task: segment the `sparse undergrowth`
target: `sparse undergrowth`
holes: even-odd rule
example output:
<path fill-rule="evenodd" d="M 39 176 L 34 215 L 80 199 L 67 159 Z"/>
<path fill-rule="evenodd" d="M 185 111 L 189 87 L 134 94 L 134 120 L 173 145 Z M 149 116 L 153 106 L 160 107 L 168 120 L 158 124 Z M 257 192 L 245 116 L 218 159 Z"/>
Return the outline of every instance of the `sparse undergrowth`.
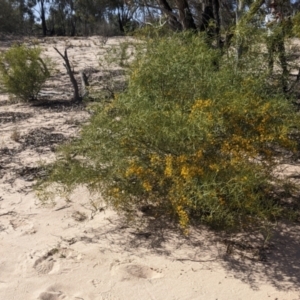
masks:
<path fill-rule="evenodd" d="M 187 228 L 188 224 L 202 222 L 220 228 L 244 228 L 268 220 L 273 220 L 289 214 L 272 195 L 275 189 L 287 186 L 286 181 L 279 181 L 273 170 L 279 162 L 278 148 L 293 152 L 296 148 L 296 143 L 290 139 L 290 134 L 299 130 L 299 119 L 292 106 L 277 89 L 269 85 L 263 66 L 264 58 L 255 52 L 255 60 L 249 51 L 237 67 L 234 57 L 224 56 L 217 50 L 210 49 L 201 36 L 187 33 L 164 38 L 148 40 L 147 51 L 141 51 L 132 65 L 128 91 L 114 97 L 113 102 L 100 104 L 90 123 L 83 128 L 80 138 L 68 145 L 61 148 L 59 158 L 50 171 L 48 179 L 38 184 L 41 197 L 50 195 L 53 181 L 59 183 L 63 192 L 70 191 L 80 184 L 86 185 L 92 190 L 101 192 L 108 203 L 122 212 L 130 213 L 142 205 L 155 206 L 157 218 L 163 213 L 177 220 L 182 228 Z"/>

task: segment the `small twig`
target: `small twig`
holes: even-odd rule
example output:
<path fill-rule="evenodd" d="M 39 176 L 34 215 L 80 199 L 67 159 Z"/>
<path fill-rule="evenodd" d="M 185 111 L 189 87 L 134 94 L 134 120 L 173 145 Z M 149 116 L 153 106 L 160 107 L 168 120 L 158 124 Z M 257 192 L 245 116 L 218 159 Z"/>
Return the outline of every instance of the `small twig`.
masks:
<path fill-rule="evenodd" d="M 181 258 L 183 259 L 178 258 L 174 260 L 178 261 L 182 261 L 180 262 L 184 261 L 199 262 L 209 262 L 217 260 L 217 258 L 214 258 L 206 260 L 201 260 L 187 259 Z"/>
<path fill-rule="evenodd" d="M 8 211 L 8 212 L 0 214 L 0 216 L 11 215 L 13 215 L 17 213 L 13 211 Z"/>
<path fill-rule="evenodd" d="M 63 206 L 58 208 L 53 211 L 59 211 L 64 209 L 67 208 L 71 207 L 71 205 L 65 205 Z"/>

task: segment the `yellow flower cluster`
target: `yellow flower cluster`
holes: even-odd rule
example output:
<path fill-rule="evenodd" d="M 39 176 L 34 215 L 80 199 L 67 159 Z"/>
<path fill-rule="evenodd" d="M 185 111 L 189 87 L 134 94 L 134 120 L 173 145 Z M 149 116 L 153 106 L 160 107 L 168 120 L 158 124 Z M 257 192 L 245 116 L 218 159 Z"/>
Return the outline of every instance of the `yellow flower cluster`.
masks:
<path fill-rule="evenodd" d="M 153 166 L 157 164 L 161 163 L 161 158 L 156 154 L 151 154 L 149 155 L 151 164 Z"/>
<path fill-rule="evenodd" d="M 203 113 L 205 111 L 206 118 L 211 121 L 213 118 L 212 113 L 208 111 L 206 111 L 207 108 L 211 108 L 212 104 L 212 101 L 210 100 L 196 100 L 194 104 L 191 109 L 190 115 L 189 116 L 190 120 L 193 120 L 199 113 Z"/>
<path fill-rule="evenodd" d="M 198 163 L 196 162 L 195 161 L 195 165 L 183 165 L 181 169 L 180 174 L 185 180 L 188 180 L 196 176 L 202 176 L 204 173 L 203 169 L 200 167 L 196 165 Z"/>
<path fill-rule="evenodd" d="M 122 193 L 120 189 L 120 188 L 113 186 L 109 188 L 107 192 L 107 196 L 113 198 L 114 200 L 114 202 L 117 209 L 119 205 L 121 200 Z"/>
<path fill-rule="evenodd" d="M 166 177 L 171 177 L 173 172 L 173 163 L 172 161 L 173 159 L 171 155 L 167 155 L 166 159 L 165 160 L 165 169 L 164 173 Z"/>
<path fill-rule="evenodd" d="M 145 191 L 150 192 L 152 189 L 152 187 L 150 183 L 148 182 L 150 181 L 144 181 L 142 184 L 142 185 L 145 190 Z"/>
<path fill-rule="evenodd" d="M 185 229 L 189 223 L 189 218 L 187 213 L 180 204 L 178 207 L 177 205 L 176 211 L 179 219 L 179 223 L 181 227 L 181 228 Z"/>
<path fill-rule="evenodd" d="M 206 108 L 211 106 L 212 105 L 212 101 L 210 100 L 196 100 L 193 106 L 192 107 L 191 111 L 192 113 L 194 112 L 203 110 L 203 108 Z"/>
<path fill-rule="evenodd" d="M 126 171 L 125 174 L 126 177 L 130 177 L 132 175 L 140 176 L 144 173 L 144 169 L 142 167 L 135 165 L 137 164 L 132 163 Z"/>
<path fill-rule="evenodd" d="M 246 155 L 248 157 L 255 157 L 257 154 L 257 150 L 254 146 L 254 141 L 246 137 L 244 137 L 240 135 L 232 134 L 231 139 L 225 140 L 221 147 L 221 152 L 226 155 L 233 155 L 233 156 L 242 158 Z"/>

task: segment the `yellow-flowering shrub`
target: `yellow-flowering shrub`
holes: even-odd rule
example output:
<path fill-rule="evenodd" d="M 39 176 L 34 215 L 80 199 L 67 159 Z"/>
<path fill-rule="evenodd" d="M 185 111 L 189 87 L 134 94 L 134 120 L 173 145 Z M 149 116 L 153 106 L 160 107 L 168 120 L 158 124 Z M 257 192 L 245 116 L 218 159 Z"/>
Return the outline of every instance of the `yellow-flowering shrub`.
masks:
<path fill-rule="evenodd" d="M 255 61 L 248 57 L 237 68 L 235 60 L 221 55 L 219 51 L 210 49 L 200 35 L 186 33 L 164 38 L 149 40 L 147 44 L 147 51 L 141 51 L 132 67 L 132 73 L 127 92 L 119 95 L 109 104 L 101 105 L 89 124 L 84 127 L 80 138 L 61 150 L 62 157 L 55 165 L 48 181 L 43 183 L 44 188 L 51 182 L 59 182 L 71 189 L 78 184 L 86 184 L 93 190 L 101 190 L 106 201 L 121 211 L 129 212 L 141 205 L 150 204 L 157 208 L 157 215 L 166 214 L 178 220 L 181 227 L 186 228 L 191 221 L 200 221 L 224 228 L 241 226 L 280 214 L 280 209 L 275 205 L 270 196 L 274 181 L 272 170 L 277 162 L 274 149 L 279 148 L 294 150 L 294 144 L 289 138 L 290 129 L 296 130 L 299 124 L 292 107 L 281 95 L 274 94 L 268 84 L 262 67 L 263 61 L 257 56 Z"/>

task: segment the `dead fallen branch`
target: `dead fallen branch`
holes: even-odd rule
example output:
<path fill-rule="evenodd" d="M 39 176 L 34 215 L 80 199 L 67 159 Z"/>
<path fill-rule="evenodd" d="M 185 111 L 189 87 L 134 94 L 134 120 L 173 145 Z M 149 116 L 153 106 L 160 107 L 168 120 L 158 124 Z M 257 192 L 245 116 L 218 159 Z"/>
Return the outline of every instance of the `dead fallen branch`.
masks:
<path fill-rule="evenodd" d="M 64 209 L 67 208 L 71 207 L 71 205 L 65 205 L 63 206 L 58 208 L 53 211 L 59 211 Z"/>
<path fill-rule="evenodd" d="M 0 214 L 0 218 L 1 216 L 10 215 L 14 215 L 17 213 L 14 211 L 10 211 Z"/>

